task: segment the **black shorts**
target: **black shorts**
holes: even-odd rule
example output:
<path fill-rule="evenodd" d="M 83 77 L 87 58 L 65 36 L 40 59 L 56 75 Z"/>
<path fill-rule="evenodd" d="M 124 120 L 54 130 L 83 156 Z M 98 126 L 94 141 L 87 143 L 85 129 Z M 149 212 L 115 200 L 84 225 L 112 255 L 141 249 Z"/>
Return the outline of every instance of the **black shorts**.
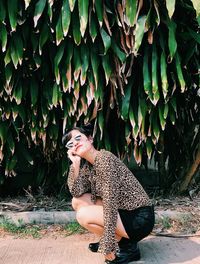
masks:
<path fill-rule="evenodd" d="M 119 209 L 119 214 L 127 234 L 131 240 L 137 241 L 137 242 L 141 240 L 150 234 L 154 226 L 155 220 L 154 207 L 152 206 L 148 206 L 144 207 L 141 207 L 134 210 L 127 210 Z"/>

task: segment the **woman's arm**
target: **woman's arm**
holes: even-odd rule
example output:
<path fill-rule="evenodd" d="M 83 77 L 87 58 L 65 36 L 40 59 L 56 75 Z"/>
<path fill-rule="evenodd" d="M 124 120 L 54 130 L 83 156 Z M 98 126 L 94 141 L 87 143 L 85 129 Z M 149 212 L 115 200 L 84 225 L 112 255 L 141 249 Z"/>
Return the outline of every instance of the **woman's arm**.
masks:
<path fill-rule="evenodd" d="M 117 223 L 118 211 L 118 205 L 117 198 L 119 194 L 120 183 L 119 182 L 115 161 L 112 156 L 106 155 L 101 157 L 101 159 L 98 164 L 97 169 L 100 176 L 100 180 L 102 181 L 102 187 L 103 185 L 102 192 L 103 211 L 104 217 L 104 233 L 100 241 L 100 251 L 105 254 L 113 252 L 115 253 L 118 249 L 118 244 L 115 237 L 115 232 Z"/>
<path fill-rule="evenodd" d="M 70 158 L 72 161 L 72 163 L 70 167 L 68 177 L 68 181 L 67 181 L 70 192 L 71 193 L 73 197 L 78 197 L 85 193 L 90 191 L 91 187 L 89 179 L 90 173 L 90 171 L 87 165 L 85 163 L 81 169 L 80 164 L 80 158 L 74 157 L 75 158 Z"/>

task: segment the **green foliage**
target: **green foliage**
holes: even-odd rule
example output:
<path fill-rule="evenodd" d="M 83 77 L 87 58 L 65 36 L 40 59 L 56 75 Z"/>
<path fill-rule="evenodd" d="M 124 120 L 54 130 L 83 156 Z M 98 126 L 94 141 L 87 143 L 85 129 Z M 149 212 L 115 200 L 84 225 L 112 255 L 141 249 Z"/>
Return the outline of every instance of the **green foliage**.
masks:
<path fill-rule="evenodd" d="M 137 0 L 115 1 L 111 6 L 110 1 L 84 1 L 60 0 L 56 1 L 2 0 L 0 4 L 0 137 L 0 160 L 3 170 L 0 176 L 1 183 L 5 180 L 5 176 L 17 175 L 22 169 L 22 164 L 37 175 L 39 184 L 56 181 L 62 182 L 68 166 L 66 154 L 61 145 L 61 137 L 64 129 L 78 123 L 86 123 L 95 119 L 95 126 L 97 145 L 109 149 L 122 156 L 126 153 L 129 157 L 134 155 L 137 163 L 141 165 L 147 156 L 150 160 L 154 154 L 159 153 L 158 148 L 161 136 L 165 132 L 170 138 L 170 127 L 178 124 L 180 120 L 188 120 L 189 111 L 185 112 L 185 106 L 189 93 L 196 96 L 199 83 L 199 8 L 198 1 L 183 0 L 179 1 L 141 1 Z M 199 112 L 198 106 L 195 113 L 188 125 L 195 123 Z M 120 140 L 118 135 L 113 136 L 113 130 L 120 134 Z M 165 159 L 171 153 L 166 149 Z M 179 132 L 183 134 L 183 126 Z"/>
<path fill-rule="evenodd" d="M 41 234 L 39 232 L 41 229 L 42 228 L 37 225 L 25 225 L 22 220 L 18 220 L 18 224 L 16 224 L 10 220 L 5 218 L 3 218 L 0 222 L 0 228 L 4 229 L 3 230 L 12 234 L 24 237 L 25 236 L 31 236 L 34 238 L 40 238 L 41 236 Z"/>
<path fill-rule="evenodd" d="M 162 229 L 170 229 L 172 226 L 171 219 L 167 216 L 165 216 L 163 217 L 157 221 L 157 224 L 161 224 L 162 225 Z"/>
<path fill-rule="evenodd" d="M 86 231 L 86 230 L 76 222 L 72 222 L 64 226 L 64 230 L 67 231 L 67 235 L 69 236 L 70 235 L 80 233 L 78 234 L 83 233 Z"/>

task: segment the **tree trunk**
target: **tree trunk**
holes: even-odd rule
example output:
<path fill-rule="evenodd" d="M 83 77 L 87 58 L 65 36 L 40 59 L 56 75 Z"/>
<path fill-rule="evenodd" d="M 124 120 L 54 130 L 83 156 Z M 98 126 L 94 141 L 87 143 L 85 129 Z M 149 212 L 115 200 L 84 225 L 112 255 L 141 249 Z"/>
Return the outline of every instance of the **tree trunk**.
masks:
<path fill-rule="evenodd" d="M 200 164 L 200 145 L 199 145 L 196 157 L 188 172 L 185 177 L 184 181 L 181 183 L 180 188 L 180 192 L 183 192 L 187 190 L 188 186 L 190 183 L 192 179 Z"/>

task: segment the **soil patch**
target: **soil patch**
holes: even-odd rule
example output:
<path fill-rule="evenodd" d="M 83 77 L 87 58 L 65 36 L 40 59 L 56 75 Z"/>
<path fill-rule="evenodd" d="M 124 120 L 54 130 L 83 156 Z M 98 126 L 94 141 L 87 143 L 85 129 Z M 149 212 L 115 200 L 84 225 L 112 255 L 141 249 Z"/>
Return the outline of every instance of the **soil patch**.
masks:
<path fill-rule="evenodd" d="M 192 197 L 184 196 L 171 196 L 166 198 L 160 197 L 155 198 L 154 201 L 156 211 L 164 210 L 165 211 L 169 210 L 184 213 L 182 218 L 176 219 L 172 219 L 165 217 L 167 218 L 160 219 L 158 223 L 156 223 L 154 230 L 154 231 L 158 233 L 162 232 L 167 233 L 177 234 L 181 233 L 183 235 L 200 235 L 200 220 L 199 222 L 200 216 L 200 191 L 199 193 Z"/>

